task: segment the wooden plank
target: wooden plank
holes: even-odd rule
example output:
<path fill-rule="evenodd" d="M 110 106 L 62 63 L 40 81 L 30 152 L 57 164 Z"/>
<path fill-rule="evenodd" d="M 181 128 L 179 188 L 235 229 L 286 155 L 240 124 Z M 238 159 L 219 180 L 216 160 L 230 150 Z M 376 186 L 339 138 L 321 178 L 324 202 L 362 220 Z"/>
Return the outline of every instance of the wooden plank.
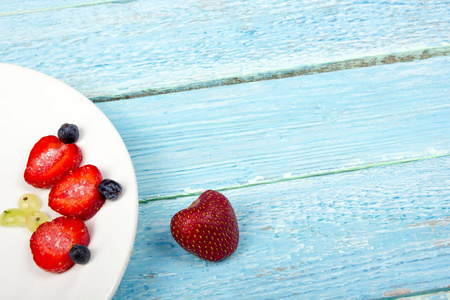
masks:
<path fill-rule="evenodd" d="M 380 164 L 450 154 L 450 108 L 448 89 L 450 78 L 450 57 L 441 57 L 422 61 L 335 72 L 292 78 L 259 82 L 121 101 L 98 103 L 98 107 L 107 115 L 122 136 L 132 158 L 138 179 L 140 198 L 145 199 L 177 195 L 205 189 L 235 188 L 240 186 L 289 179 L 357 168 L 364 168 Z"/>
<path fill-rule="evenodd" d="M 122 98 L 211 86 L 290 75 L 312 70 L 321 71 L 338 68 L 347 68 L 445 55 L 450 52 L 448 24 L 450 13 L 450 7 L 446 2 L 438 1 L 395 2 L 391 1 L 300 1 L 261 0 L 245 2 L 235 0 L 221 1 L 174 0 L 169 2 L 141 0 L 90 6 L 0 17 L 0 53 L 2 61 L 38 70 L 64 81 L 92 99 Z M 0 11 L 5 11 L 5 3 L 1 0 Z M 54 1 L 55 8 L 62 4 L 58 1 Z"/>
<path fill-rule="evenodd" d="M 169 225 L 171 217 L 179 210 L 189 205 L 196 197 L 159 201 L 141 204 L 137 237 L 131 260 L 114 299 L 171 299 L 175 298 L 194 299 L 209 297 L 216 299 L 276 299 L 292 297 L 302 299 L 367 299 L 430 291 L 448 290 L 450 279 L 450 189 L 450 158 L 446 157 L 371 169 L 244 188 L 224 192 L 235 208 L 240 228 L 240 242 L 237 250 L 230 258 L 218 263 L 205 262 L 182 250 L 171 237 Z"/>

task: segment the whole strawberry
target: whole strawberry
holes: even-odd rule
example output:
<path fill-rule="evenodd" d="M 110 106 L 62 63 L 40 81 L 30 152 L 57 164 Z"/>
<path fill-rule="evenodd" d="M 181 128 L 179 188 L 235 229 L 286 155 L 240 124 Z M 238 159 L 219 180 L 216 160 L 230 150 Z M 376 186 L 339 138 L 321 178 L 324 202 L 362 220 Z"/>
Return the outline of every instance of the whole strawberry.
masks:
<path fill-rule="evenodd" d="M 185 250 L 205 260 L 212 261 L 218 261 L 226 258 L 233 254 L 237 248 L 239 239 L 239 232 L 237 219 L 234 210 L 229 201 L 224 195 L 216 191 L 209 190 L 206 191 L 186 209 L 180 211 L 174 215 L 171 221 L 171 233 L 176 242 Z"/>

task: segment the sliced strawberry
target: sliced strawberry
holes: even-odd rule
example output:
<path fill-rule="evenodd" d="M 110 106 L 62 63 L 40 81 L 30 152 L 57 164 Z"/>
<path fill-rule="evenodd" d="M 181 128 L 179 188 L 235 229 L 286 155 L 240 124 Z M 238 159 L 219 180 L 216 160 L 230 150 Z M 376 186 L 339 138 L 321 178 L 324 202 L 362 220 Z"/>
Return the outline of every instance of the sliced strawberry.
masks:
<path fill-rule="evenodd" d="M 59 217 L 50 222 L 44 223 L 32 234 L 30 241 L 30 247 L 35 263 L 41 268 L 46 271 L 54 273 L 61 273 L 66 271 L 74 265 L 69 256 L 70 249 L 75 245 L 81 245 L 88 246 L 90 242 L 90 237 L 88 229 L 84 222 L 80 218 L 66 217 Z"/>
<path fill-rule="evenodd" d="M 98 168 L 92 165 L 85 165 L 68 173 L 55 184 L 50 191 L 48 204 L 51 209 L 65 216 L 76 217 L 86 220 L 94 216 L 104 203 L 105 199 L 98 193 L 98 186 L 102 180 L 102 176 Z"/>
<path fill-rule="evenodd" d="M 51 135 L 42 138 L 34 145 L 30 153 L 24 174 L 24 178 L 26 182 L 38 188 L 49 188 L 57 181 L 68 172 L 78 167 L 81 163 L 83 157 L 80 148 L 75 144 L 65 144 L 56 136 Z"/>

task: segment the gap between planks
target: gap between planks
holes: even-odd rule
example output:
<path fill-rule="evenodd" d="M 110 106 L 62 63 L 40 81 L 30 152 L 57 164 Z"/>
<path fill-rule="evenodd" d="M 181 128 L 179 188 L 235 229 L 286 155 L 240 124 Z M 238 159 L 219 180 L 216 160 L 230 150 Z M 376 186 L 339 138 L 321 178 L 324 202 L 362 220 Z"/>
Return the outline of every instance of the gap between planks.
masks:
<path fill-rule="evenodd" d="M 372 168 L 381 167 L 414 162 L 445 157 L 450 157 L 450 153 L 443 153 L 445 154 L 440 154 L 421 157 L 410 158 L 401 160 L 389 161 L 377 163 L 355 166 L 331 170 L 314 172 L 314 173 L 303 174 L 295 176 L 291 176 L 273 180 L 263 180 L 240 185 L 217 188 L 214 189 L 220 192 L 239 189 L 256 186 L 273 184 L 287 181 L 298 180 L 315 177 L 339 174 L 370 169 Z M 205 190 L 199 190 L 197 191 L 189 192 L 187 193 L 170 195 L 158 197 L 154 197 L 143 199 L 139 199 L 139 204 L 144 204 L 155 201 L 164 200 L 170 200 L 200 195 Z"/>
<path fill-rule="evenodd" d="M 302 66 L 290 69 L 278 70 L 271 70 L 260 73 L 246 75 L 238 77 L 228 77 L 176 86 L 142 90 L 137 92 L 125 93 L 120 95 L 110 96 L 102 96 L 90 98 L 95 103 L 131 99 L 170 93 L 181 92 L 244 83 L 285 78 L 301 76 L 360 68 L 421 60 L 442 56 L 446 56 L 450 55 L 450 46 L 444 46 L 432 48 L 414 50 L 389 54 L 382 54 L 347 60 L 319 64 L 307 66 Z"/>
<path fill-rule="evenodd" d="M 40 9 L 28 10 L 23 10 L 4 13 L 0 13 L 0 17 L 12 16 L 25 14 L 38 13 L 43 12 L 60 10 L 73 8 L 77 8 L 86 6 L 90 6 L 103 4 L 122 3 L 130 1 L 128 0 L 103 0 L 105 1 L 100 1 L 84 3 L 55 7 L 44 8 Z"/>
<path fill-rule="evenodd" d="M 439 299 L 436 297 L 448 295 L 446 294 L 450 291 L 450 287 L 446 287 L 444 288 L 438 288 L 436 289 L 417 292 L 410 292 L 406 289 L 407 290 L 398 289 L 398 293 L 397 295 L 387 296 L 380 298 L 375 298 L 372 300 L 392 300 L 403 299 L 408 300 L 406 299 L 416 300 Z M 404 293 L 401 292 L 403 291 Z"/>

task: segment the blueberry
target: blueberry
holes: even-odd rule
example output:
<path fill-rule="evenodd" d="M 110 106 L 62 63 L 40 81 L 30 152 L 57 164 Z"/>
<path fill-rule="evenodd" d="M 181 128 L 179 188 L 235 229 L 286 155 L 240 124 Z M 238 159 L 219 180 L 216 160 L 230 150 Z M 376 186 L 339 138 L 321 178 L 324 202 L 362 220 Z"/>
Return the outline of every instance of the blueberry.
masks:
<path fill-rule="evenodd" d="M 58 131 L 58 136 L 61 141 L 66 144 L 74 143 L 78 140 L 79 136 L 79 131 L 77 126 L 73 124 L 66 123 L 62 125 Z"/>
<path fill-rule="evenodd" d="M 122 188 L 120 184 L 113 180 L 109 179 L 105 179 L 100 182 L 100 183 L 98 187 L 98 191 L 104 198 L 112 200 L 117 199 L 120 195 L 122 191 Z"/>
<path fill-rule="evenodd" d="M 72 247 L 69 252 L 69 256 L 72 261 L 77 264 L 87 264 L 90 259 L 91 255 L 90 251 L 86 246 L 77 244 Z"/>

